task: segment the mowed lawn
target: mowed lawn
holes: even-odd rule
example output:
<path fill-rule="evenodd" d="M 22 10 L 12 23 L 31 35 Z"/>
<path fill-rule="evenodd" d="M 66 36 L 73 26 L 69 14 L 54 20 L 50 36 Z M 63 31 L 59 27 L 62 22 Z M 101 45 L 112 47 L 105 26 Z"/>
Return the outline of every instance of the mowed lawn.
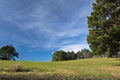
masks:
<path fill-rule="evenodd" d="M 89 59 L 84 59 L 69 61 L 52 62 L 36 62 L 20 61 L 4 61 L 0 60 L 0 67 L 2 70 L 0 71 L 0 75 L 18 75 L 16 74 L 21 75 L 19 74 L 26 75 L 32 74 L 41 75 L 45 75 L 43 74 L 52 75 L 58 75 L 69 76 L 73 76 L 90 77 L 103 77 L 108 78 L 106 77 L 116 78 L 120 78 L 120 59 L 116 58 L 108 58 L 110 59 L 104 58 L 93 58 Z M 20 72 L 9 72 L 8 70 L 9 66 L 15 64 L 19 64 L 17 63 L 22 64 L 23 69 L 22 67 L 22 70 L 24 71 Z"/>

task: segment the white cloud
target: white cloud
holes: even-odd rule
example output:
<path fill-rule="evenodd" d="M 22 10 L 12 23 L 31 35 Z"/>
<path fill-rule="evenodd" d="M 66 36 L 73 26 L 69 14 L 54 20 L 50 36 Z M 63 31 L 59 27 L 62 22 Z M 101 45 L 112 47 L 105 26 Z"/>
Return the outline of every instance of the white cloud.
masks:
<path fill-rule="evenodd" d="M 71 51 L 77 52 L 85 48 L 88 49 L 90 49 L 88 45 L 89 44 L 69 44 L 71 45 L 67 45 L 63 46 L 59 49 L 58 50 Z"/>
<path fill-rule="evenodd" d="M 86 18 L 86 14 L 87 15 L 90 13 L 84 6 L 80 11 L 76 9 L 76 7 L 71 5 L 69 6 L 64 5 L 64 0 L 60 0 L 60 4 L 58 1 L 55 1 L 53 5 L 50 6 L 52 7 L 46 6 L 49 4 L 45 1 L 46 3 L 41 5 L 41 4 L 38 3 L 37 5 L 32 5 L 32 7 L 29 7 L 25 9 L 21 10 L 17 12 L 12 15 L 11 16 L 9 20 L 13 23 L 17 25 L 21 31 L 25 32 L 26 36 L 28 36 L 28 39 L 26 38 L 21 38 L 25 41 L 30 44 L 32 48 L 37 47 L 39 47 L 40 46 L 35 44 L 39 44 L 44 47 L 49 48 L 53 47 L 52 48 L 57 46 L 58 47 L 62 46 L 67 50 L 69 48 L 74 49 L 75 51 L 82 45 L 79 45 L 75 44 L 76 45 L 63 46 L 64 45 L 65 40 L 69 43 L 74 43 L 68 41 L 70 40 L 66 40 L 67 38 L 77 37 L 81 35 L 82 34 L 87 34 L 87 28 L 85 27 L 86 21 L 81 20 L 82 18 Z M 74 9 L 73 7 L 75 7 L 76 11 L 75 12 L 70 9 Z M 57 42 L 61 39 L 66 39 L 59 42 L 59 43 Z M 29 38 L 33 38 L 34 36 L 34 39 L 29 39 Z M 81 11 L 81 10 L 85 10 L 86 11 Z M 32 35 L 34 34 L 35 36 Z M 72 13 L 69 13 L 70 12 Z M 69 15 L 66 15 L 67 14 Z M 75 47 L 77 48 L 74 48 Z"/>

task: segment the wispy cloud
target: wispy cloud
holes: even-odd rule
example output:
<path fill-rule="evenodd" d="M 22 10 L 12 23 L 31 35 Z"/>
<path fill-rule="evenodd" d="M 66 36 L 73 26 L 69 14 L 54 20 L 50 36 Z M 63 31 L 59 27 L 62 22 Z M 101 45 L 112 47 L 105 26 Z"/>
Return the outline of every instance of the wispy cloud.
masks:
<path fill-rule="evenodd" d="M 70 45 L 75 42 L 74 39 L 80 37 L 80 35 L 85 34 L 86 36 L 87 32 L 86 17 L 86 16 L 90 14 L 90 11 L 88 7 L 84 6 L 79 7 L 80 3 L 82 5 L 81 1 L 76 2 L 67 0 L 62 0 L 58 1 L 56 0 L 53 0 L 49 1 L 43 1 L 43 2 L 41 5 L 39 2 L 31 6 L 24 9 L 18 11 L 11 15 L 8 20 L 14 24 L 16 24 L 24 36 L 24 37 L 17 35 L 17 39 L 18 39 L 22 38 L 23 44 L 29 44 L 30 47 L 33 48 L 41 46 L 47 48 L 53 48 L 57 47 L 61 49 L 78 51 L 78 48 L 81 49 L 83 44 L 76 44 Z M 86 43 L 85 46 L 88 47 Z M 82 36 L 81 38 L 83 38 Z"/>

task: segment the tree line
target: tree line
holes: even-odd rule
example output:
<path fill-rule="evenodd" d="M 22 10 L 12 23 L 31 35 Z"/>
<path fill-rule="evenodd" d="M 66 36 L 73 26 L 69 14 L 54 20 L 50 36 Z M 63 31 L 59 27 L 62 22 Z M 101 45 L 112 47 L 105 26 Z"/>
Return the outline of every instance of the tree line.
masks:
<path fill-rule="evenodd" d="M 87 58 L 91 58 L 92 56 L 91 51 L 87 49 L 81 49 L 83 50 L 79 51 L 76 53 L 73 51 L 69 52 L 71 51 L 66 52 L 62 50 L 57 51 L 53 53 L 52 57 L 52 61 L 59 61 L 72 60 L 82 59 Z"/>

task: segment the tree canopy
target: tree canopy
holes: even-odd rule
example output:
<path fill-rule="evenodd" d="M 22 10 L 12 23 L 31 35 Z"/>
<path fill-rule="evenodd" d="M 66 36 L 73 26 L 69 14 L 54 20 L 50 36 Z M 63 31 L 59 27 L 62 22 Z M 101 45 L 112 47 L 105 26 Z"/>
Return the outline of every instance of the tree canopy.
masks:
<path fill-rule="evenodd" d="M 0 48 L 0 59 L 3 60 L 15 60 L 15 56 L 17 59 L 19 56 L 18 57 L 19 53 L 16 52 L 15 48 L 11 45 L 6 45 L 8 46 L 4 46 Z"/>
<path fill-rule="evenodd" d="M 80 52 L 79 50 L 76 54 L 74 51 L 68 52 L 70 51 L 66 52 L 61 50 L 59 51 L 54 52 L 52 56 L 52 61 L 61 61 L 72 60 L 81 59 L 88 58 L 92 57 L 90 50 L 86 49 L 82 49 Z"/>
<path fill-rule="evenodd" d="M 120 0 L 96 0 L 95 4 L 94 2 L 93 5 L 93 11 L 89 17 L 88 15 L 88 22 L 89 34 L 87 38 L 88 43 L 90 47 L 94 54 L 99 55 L 103 55 L 107 57 L 112 57 L 113 55 L 117 55 L 117 54 L 120 50 Z"/>
<path fill-rule="evenodd" d="M 94 55 L 92 55 L 90 50 L 83 48 L 85 49 L 81 49 L 83 50 L 77 52 L 76 55 L 77 53 L 77 59 L 82 59 L 86 58 L 90 58 Z"/>
<path fill-rule="evenodd" d="M 71 52 L 66 52 L 61 50 L 59 51 L 54 52 L 52 57 L 52 61 L 60 61 L 71 60 L 75 60 L 76 59 L 76 55 L 73 51 Z"/>

